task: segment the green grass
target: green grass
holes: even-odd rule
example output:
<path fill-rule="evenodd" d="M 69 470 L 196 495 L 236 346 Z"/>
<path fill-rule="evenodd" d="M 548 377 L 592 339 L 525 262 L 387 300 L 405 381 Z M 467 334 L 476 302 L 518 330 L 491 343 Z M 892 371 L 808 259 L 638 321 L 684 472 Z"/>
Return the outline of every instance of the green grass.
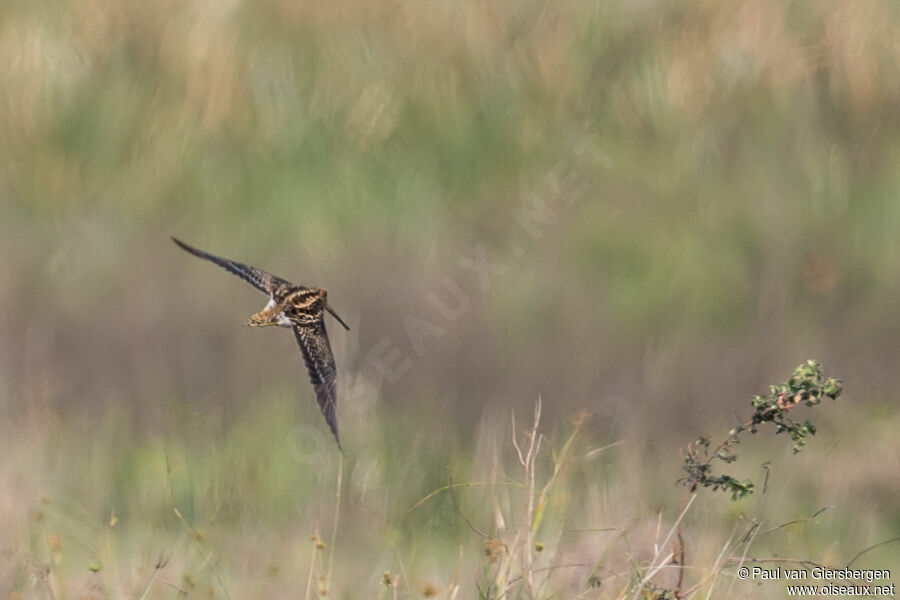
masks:
<path fill-rule="evenodd" d="M 43 437 L 30 430 L 4 437 L 4 538 L 9 558 L 3 572 L 14 597 L 193 597 L 302 597 L 311 570 L 315 581 L 332 571 L 329 598 L 391 597 L 394 591 L 382 589 L 382 574 L 389 571 L 399 597 L 420 597 L 429 585 L 442 597 L 473 597 L 480 587 L 482 597 L 496 598 L 500 589 L 521 597 L 631 598 L 631 587 L 655 566 L 664 568 L 652 581 L 672 587 L 675 578 L 665 558 L 674 543 L 663 544 L 677 520 L 682 491 L 674 483 L 680 472 L 677 457 L 651 456 L 644 440 L 624 437 L 611 447 L 595 447 L 589 420 L 544 439 L 534 452 L 534 483 L 519 462 L 508 424 L 487 423 L 474 444 L 446 454 L 437 436 L 419 439 L 399 450 L 390 438 L 344 457 L 340 507 L 334 502 L 340 457 L 330 444 L 308 454 L 301 452 L 297 427 L 283 416 L 291 407 L 274 400 L 246 413 L 235 426 L 218 431 L 193 420 L 173 420 L 169 431 L 131 435 L 115 413 L 96 423 L 69 426 Z M 731 540 L 724 558 L 734 558 L 749 545 L 748 557 L 798 558 L 831 565 L 843 565 L 873 540 L 888 541 L 892 525 L 880 499 L 878 471 L 860 472 L 858 468 L 885 450 L 895 452 L 889 425 L 870 433 L 861 447 L 862 431 L 850 436 L 832 415 L 800 456 L 790 456 L 788 438 L 746 440 L 734 472 L 762 481 L 762 460 L 771 460 L 768 488 L 734 504 L 722 493 L 701 493 L 685 512 L 683 528 L 687 558 L 685 587 L 698 593 L 751 593 L 755 586 L 733 581 L 735 565 L 718 556 Z M 895 550 L 888 545 L 869 552 L 855 565 L 889 569 Z M 529 469 L 529 419 L 518 419 L 518 444 Z M 746 531 L 756 532 L 751 544 L 737 544 Z M 604 583 L 597 589 L 588 584 L 592 575 Z M 528 487 L 534 487 L 534 503 L 528 507 Z M 324 541 L 319 550 L 311 536 Z"/>

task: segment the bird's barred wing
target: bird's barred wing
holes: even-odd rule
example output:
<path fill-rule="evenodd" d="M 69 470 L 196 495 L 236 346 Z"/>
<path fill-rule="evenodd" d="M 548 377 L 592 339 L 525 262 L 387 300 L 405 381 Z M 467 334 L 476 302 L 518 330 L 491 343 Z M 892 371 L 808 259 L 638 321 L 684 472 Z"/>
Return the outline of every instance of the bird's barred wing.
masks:
<path fill-rule="evenodd" d="M 310 376 L 310 380 L 314 387 L 318 404 L 337 442 L 338 448 L 342 450 L 338 430 L 336 411 L 336 365 L 327 334 L 323 317 L 316 322 L 307 324 L 294 324 L 293 330 Z"/>
<path fill-rule="evenodd" d="M 189 253 L 212 262 L 243 279 L 260 291 L 271 296 L 276 288 L 286 284 L 290 286 L 289 282 L 260 269 L 234 261 L 213 255 L 193 247 L 173 237 L 173 241 L 180 247 Z"/>

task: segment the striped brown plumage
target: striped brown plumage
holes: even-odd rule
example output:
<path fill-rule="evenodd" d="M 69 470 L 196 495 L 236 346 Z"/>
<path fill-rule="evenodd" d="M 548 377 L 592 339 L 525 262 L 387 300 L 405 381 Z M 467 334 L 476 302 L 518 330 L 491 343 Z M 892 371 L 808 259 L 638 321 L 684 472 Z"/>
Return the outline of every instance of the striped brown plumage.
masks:
<path fill-rule="evenodd" d="M 327 304 L 327 291 L 322 288 L 300 286 L 262 270 L 248 265 L 213 255 L 193 247 L 173 237 L 173 241 L 185 251 L 216 264 L 246 281 L 269 296 L 269 303 L 259 312 L 251 316 L 247 325 L 260 327 L 278 326 L 291 328 L 302 354 L 320 409 L 334 436 L 340 450 L 341 445 L 336 414 L 337 397 L 336 384 L 336 366 L 324 320 L 324 314 L 327 310 L 348 331 L 349 327 Z"/>

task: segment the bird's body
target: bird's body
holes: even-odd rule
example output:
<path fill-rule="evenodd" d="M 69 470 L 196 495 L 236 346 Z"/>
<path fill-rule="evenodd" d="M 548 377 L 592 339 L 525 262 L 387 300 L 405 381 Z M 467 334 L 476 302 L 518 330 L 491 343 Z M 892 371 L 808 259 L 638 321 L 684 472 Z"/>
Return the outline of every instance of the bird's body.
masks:
<path fill-rule="evenodd" d="M 269 296 L 269 301 L 263 309 L 249 318 L 247 325 L 257 327 L 277 326 L 291 328 L 302 353 L 321 410 L 334 436 L 339 448 L 341 448 L 336 415 L 336 366 L 324 322 L 324 314 L 326 310 L 348 330 L 349 326 L 328 306 L 326 289 L 300 286 L 256 268 L 204 252 L 176 239 L 172 238 L 177 245 L 189 253 L 214 263 L 245 280 L 259 290 Z"/>

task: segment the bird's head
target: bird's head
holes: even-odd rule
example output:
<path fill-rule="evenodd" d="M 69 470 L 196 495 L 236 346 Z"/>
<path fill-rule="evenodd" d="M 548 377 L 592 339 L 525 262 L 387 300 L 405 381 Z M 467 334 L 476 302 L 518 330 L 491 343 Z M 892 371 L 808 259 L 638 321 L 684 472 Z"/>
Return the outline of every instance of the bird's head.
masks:
<path fill-rule="evenodd" d="M 329 305 L 327 299 L 327 291 L 323 288 L 316 288 L 317 293 L 318 293 L 324 307 L 348 332 L 350 328 L 344 321 Z"/>

